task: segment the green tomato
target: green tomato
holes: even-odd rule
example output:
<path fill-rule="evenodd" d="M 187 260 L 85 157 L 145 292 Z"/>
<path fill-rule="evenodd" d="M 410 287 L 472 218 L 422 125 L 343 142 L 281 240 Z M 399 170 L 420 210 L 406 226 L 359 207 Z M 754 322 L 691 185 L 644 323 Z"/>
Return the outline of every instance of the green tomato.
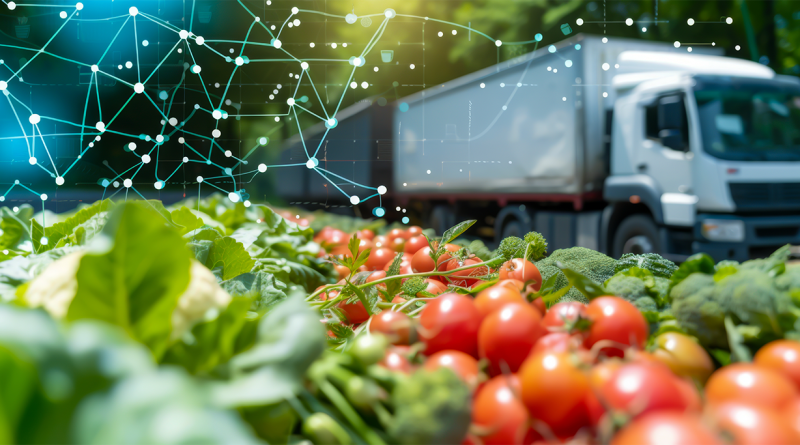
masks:
<path fill-rule="evenodd" d="M 376 333 L 370 333 L 372 334 L 359 336 L 348 350 L 348 352 L 357 362 L 366 367 L 377 363 L 384 358 L 387 349 L 389 345 L 389 341 L 384 335 Z"/>
<path fill-rule="evenodd" d="M 354 406 L 361 408 L 369 408 L 381 398 L 383 391 L 381 387 L 371 379 L 359 376 L 355 376 L 347 381 L 345 388 L 345 392 L 346 396 Z"/>
<path fill-rule="evenodd" d="M 327 444 L 336 445 L 353 443 L 347 433 L 333 418 L 326 414 L 317 412 L 311 415 L 304 421 L 302 428 L 303 434 L 309 438 L 315 443 L 320 444 Z"/>

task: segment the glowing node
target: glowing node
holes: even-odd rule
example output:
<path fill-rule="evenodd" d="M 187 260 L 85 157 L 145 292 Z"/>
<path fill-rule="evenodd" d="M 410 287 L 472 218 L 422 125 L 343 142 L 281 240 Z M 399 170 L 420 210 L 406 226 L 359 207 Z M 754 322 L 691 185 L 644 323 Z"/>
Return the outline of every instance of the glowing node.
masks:
<path fill-rule="evenodd" d="M 393 9 L 389 8 L 384 11 L 384 15 L 385 17 L 390 19 L 395 17 L 396 15 L 396 11 Z"/>
<path fill-rule="evenodd" d="M 39 115 L 37 114 L 32 114 L 29 118 L 29 122 L 34 125 L 39 123 L 41 119 Z"/>
<path fill-rule="evenodd" d="M 123 186 L 127 188 L 130 188 L 132 185 L 132 180 L 130 179 L 125 179 L 123 182 Z"/>
<path fill-rule="evenodd" d="M 105 132 L 105 125 L 102 121 L 96 123 L 96 129 L 102 133 Z"/>
<path fill-rule="evenodd" d="M 541 41 L 543 38 L 542 34 L 538 33 L 534 36 L 535 41 Z"/>
<path fill-rule="evenodd" d="M 365 64 L 365 59 L 362 57 L 358 57 L 353 59 L 353 65 L 357 67 L 362 66 Z"/>
<path fill-rule="evenodd" d="M 350 87 L 353 89 L 356 89 L 358 87 L 358 83 L 354 81 L 350 83 Z"/>
<path fill-rule="evenodd" d="M 201 72 L 201 68 L 199 65 L 193 64 L 190 69 L 192 73 L 197 74 L 198 74 Z"/>
<path fill-rule="evenodd" d="M 82 10 L 84 6 L 83 3 L 79 3 L 81 2 L 77 3 L 75 7 L 76 7 L 77 10 Z"/>
<path fill-rule="evenodd" d="M 189 158 L 188 157 L 184 157 L 182 160 L 183 163 L 187 163 L 189 162 Z"/>
<path fill-rule="evenodd" d="M 367 89 L 369 85 L 368 82 L 364 81 L 365 82 L 362 82 L 361 86 L 363 89 Z"/>
<path fill-rule="evenodd" d="M 602 42 L 603 43 L 607 43 L 608 41 L 609 40 L 605 37 L 603 37 Z"/>
<path fill-rule="evenodd" d="M 495 43 L 496 46 L 498 47 L 502 46 L 502 41 L 500 40 L 496 40 Z"/>
<path fill-rule="evenodd" d="M 0 91 L 5 91 L 7 88 L 7 82 L 5 81 L 0 81 Z"/>
<path fill-rule="evenodd" d="M 429 176 L 431 174 L 431 170 L 427 170 L 426 172 Z"/>
<path fill-rule="evenodd" d="M 242 66 L 244 63 L 244 59 L 241 57 L 236 57 L 235 62 L 236 65 L 238 66 Z"/>
<path fill-rule="evenodd" d="M 230 201 L 235 203 L 239 202 L 241 198 L 240 197 L 237 193 L 233 192 L 232 192 L 228 194 L 228 197 Z"/>
<path fill-rule="evenodd" d="M 632 26 L 633 24 L 633 20 L 631 18 L 627 18 L 625 21 L 626 25 L 628 26 Z"/>
<path fill-rule="evenodd" d="M 170 118 L 169 121 L 168 121 L 171 126 L 177 126 L 178 122 L 178 120 L 177 119 L 173 117 L 174 118 Z"/>
<path fill-rule="evenodd" d="M 149 41 L 147 40 L 143 40 L 142 43 L 143 46 L 145 47 L 149 46 Z"/>
<path fill-rule="evenodd" d="M 387 192 L 387 188 L 384 186 L 380 186 L 377 188 L 377 192 L 381 195 L 383 195 Z"/>
<path fill-rule="evenodd" d="M 350 200 L 351 204 L 355 205 L 359 204 L 360 200 L 360 199 L 358 196 L 354 195 L 350 197 Z"/>
<path fill-rule="evenodd" d="M 409 217 L 406 216 L 402 218 L 402 222 L 405 224 L 408 224 L 410 220 Z"/>
<path fill-rule="evenodd" d="M 299 8 L 295 7 L 294 6 L 291 10 L 292 14 L 295 15 L 299 13 Z"/>
<path fill-rule="evenodd" d="M 415 65 L 414 64 L 410 64 L 410 69 L 413 69 L 411 70 L 415 69 Z"/>
<path fill-rule="evenodd" d="M 160 190 L 163 189 L 164 185 L 164 182 L 160 180 L 154 183 L 154 187 L 156 190 Z"/>
<path fill-rule="evenodd" d="M 735 48 L 736 51 L 739 51 L 741 49 L 740 45 L 736 45 Z"/>
<path fill-rule="evenodd" d="M 268 167 L 266 166 L 268 165 L 261 163 L 258 167 L 258 171 L 262 173 L 266 172 Z"/>
<path fill-rule="evenodd" d="M 144 164 L 148 164 L 151 162 L 151 158 L 149 155 L 145 154 L 143 156 L 142 154 L 141 160 Z"/>
<path fill-rule="evenodd" d="M 295 102 L 294 98 L 289 98 L 287 99 L 287 103 L 289 106 L 293 106 L 295 103 Z"/>
<path fill-rule="evenodd" d="M 269 141 L 270 140 L 266 137 L 260 137 L 258 141 L 259 144 L 263 146 L 266 145 Z"/>
<path fill-rule="evenodd" d="M 246 200 L 243 202 L 244 206 L 249 208 L 252 205 L 250 201 L 248 200 Z"/>
<path fill-rule="evenodd" d="M 571 67 L 573 64 L 571 60 L 566 60 L 565 62 L 565 66 L 567 67 Z"/>
<path fill-rule="evenodd" d="M 41 236 L 40 243 L 42 245 L 48 245 L 49 241 L 48 238 L 43 236 L 42 238 Z"/>
<path fill-rule="evenodd" d="M 136 83 L 134 86 L 134 91 L 138 94 L 140 94 L 144 92 L 144 85 L 140 83 Z"/>
<path fill-rule="evenodd" d="M 354 13 L 350 13 L 346 15 L 345 18 L 346 23 L 351 24 L 352 24 L 356 23 L 357 19 L 357 15 L 353 14 Z"/>
<path fill-rule="evenodd" d="M 232 152 L 230 150 L 226 150 L 224 153 L 225 157 L 230 157 L 232 156 Z"/>
<path fill-rule="evenodd" d="M 59 176 L 55 178 L 55 183 L 60 186 L 61 184 L 62 186 L 65 182 L 64 178 L 60 176 Z"/>
<path fill-rule="evenodd" d="M 135 16 L 139 14 L 138 8 L 134 7 L 130 7 L 129 9 L 129 13 L 131 16 Z"/>
<path fill-rule="evenodd" d="M 221 119 L 222 115 L 222 111 L 218 109 L 212 111 L 212 117 L 217 120 Z"/>
<path fill-rule="evenodd" d="M 282 43 L 281 42 L 281 41 L 277 39 L 273 39 L 272 43 L 273 47 L 277 49 L 281 48 Z"/>
<path fill-rule="evenodd" d="M 59 13 L 59 17 L 63 19 L 66 19 L 67 15 L 66 11 L 62 11 Z"/>
<path fill-rule="evenodd" d="M 603 92 L 603 96 L 604 98 L 608 97 L 608 93 L 607 92 Z"/>
<path fill-rule="evenodd" d="M 485 88 L 486 84 L 485 86 L 485 83 L 481 83 L 480 86 L 480 88 Z"/>
<path fill-rule="evenodd" d="M 338 123 L 337 119 L 333 118 L 329 118 L 325 123 L 326 127 L 330 129 L 335 128 L 338 124 Z"/>
<path fill-rule="evenodd" d="M 200 36 L 197 36 L 195 40 L 196 44 L 199 45 L 204 45 L 205 40 L 204 37 Z"/>
<path fill-rule="evenodd" d="M 731 17 L 727 17 L 726 20 L 725 20 L 727 24 L 731 24 L 733 23 L 733 19 Z"/>
<path fill-rule="evenodd" d="M 212 136 L 215 138 L 219 138 L 221 135 L 221 133 L 219 129 L 214 129 L 212 132 Z"/>
<path fill-rule="evenodd" d="M 582 26 L 584 24 L 584 20 L 582 18 L 578 18 L 576 21 L 576 23 L 578 26 Z"/>
<path fill-rule="evenodd" d="M 302 23 L 301 22 L 299 19 L 294 19 L 292 23 L 295 25 L 293 26 L 298 26 Z"/>
<path fill-rule="evenodd" d="M 306 70 L 308 69 L 309 65 L 307 62 L 301 62 L 301 69 Z"/>
<path fill-rule="evenodd" d="M 204 180 L 205 179 L 201 176 L 197 176 L 196 180 L 198 183 L 202 183 Z"/>
<path fill-rule="evenodd" d="M 49 197 L 45 194 L 41 194 L 40 197 L 42 201 L 46 201 L 48 198 Z"/>
<path fill-rule="evenodd" d="M 133 65 L 131 61 L 128 61 L 125 63 L 125 67 L 129 69 L 131 69 Z"/>
<path fill-rule="evenodd" d="M 7 4 L 9 10 L 13 10 L 17 7 L 16 6 L 15 2 L 12 1 Z"/>
<path fill-rule="evenodd" d="M 337 44 L 334 42 L 332 43 L 331 44 L 331 48 L 335 49 L 337 48 Z"/>
<path fill-rule="evenodd" d="M 602 69 L 605 71 L 609 70 L 610 69 L 610 65 L 607 63 L 603 63 L 602 65 Z"/>
<path fill-rule="evenodd" d="M 581 45 L 579 44 L 577 44 L 574 46 L 575 50 L 579 50 L 581 49 Z"/>
<path fill-rule="evenodd" d="M 690 52 L 692 52 L 692 48 L 691 47 L 687 47 L 687 51 Z"/>
<path fill-rule="evenodd" d="M 98 72 L 99 70 L 99 69 L 98 65 L 92 65 L 91 67 L 91 71 L 94 72 Z"/>
<path fill-rule="evenodd" d="M 566 97 L 562 97 L 562 101 L 566 101 L 568 99 Z"/>
<path fill-rule="evenodd" d="M 689 18 L 687 21 L 687 23 L 689 26 L 693 26 L 695 22 L 693 18 Z"/>
<path fill-rule="evenodd" d="M 274 119 L 275 122 L 279 122 L 280 121 L 280 117 L 277 117 L 277 115 Z"/>
<path fill-rule="evenodd" d="M 189 36 L 189 32 L 185 30 L 181 30 L 180 32 L 179 30 L 179 37 L 184 40 L 188 38 Z"/>
<path fill-rule="evenodd" d="M 308 45 L 312 48 L 316 47 L 315 46 L 315 43 L 313 42 L 312 42 Z"/>
<path fill-rule="evenodd" d="M 681 45 L 679 41 L 675 41 L 673 45 L 674 45 L 675 48 L 679 48 Z"/>
<path fill-rule="evenodd" d="M 385 215 L 386 211 L 381 207 L 377 207 L 373 209 L 373 214 L 377 217 L 382 217 Z"/>
<path fill-rule="evenodd" d="M 307 168 L 312 169 L 318 166 L 319 164 L 318 158 L 312 157 L 306 163 Z"/>
<path fill-rule="evenodd" d="M 134 142 L 130 142 L 128 145 L 128 149 L 131 151 L 135 151 L 137 147 L 137 146 Z"/>

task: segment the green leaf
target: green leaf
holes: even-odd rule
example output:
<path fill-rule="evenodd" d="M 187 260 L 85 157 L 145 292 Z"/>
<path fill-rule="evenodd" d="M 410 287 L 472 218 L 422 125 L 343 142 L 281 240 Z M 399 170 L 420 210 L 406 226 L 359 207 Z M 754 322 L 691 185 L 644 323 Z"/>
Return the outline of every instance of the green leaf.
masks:
<path fill-rule="evenodd" d="M 32 250 L 32 244 L 28 244 L 27 249 L 24 248 L 24 244 L 31 241 L 31 233 L 29 227 L 29 222 L 33 215 L 33 209 L 28 205 L 22 205 L 16 213 L 7 207 L 0 207 L 0 250 L 26 250 L 29 252 Z"/>
<path fill-rule="evenodd" d="M 222 276 L 223 280 L 228 280 L 244 273 L 250 272 L 253 268 L 256 262 L 245 249 L 241 243 L 230 237 L 224 237 L 214 241 L 214 244 L 209 253 L 207 261 L 204 263 L 211 269 L 215 269 L 221 262 L 222 268 Z"/>
<path fill-rule="evenodd" d="M 562 271 L 568 280 L 570 284 L 581 292 L 590 300 L 601 296 L 605 296 L 609 295 L 608 291 L 600 284 L 595 282 L 586 276 L 558 262 L 557 265 Z"/>
<path fill-rule="evenodd" d="M 39 252 L 50 250 L 58 246 L 60 241 L 70 235 L 74 234 L 77 229 L 96 215 L 105 213 L 109 211 L 113 208 L 113 204 L 109 198 L 95 203 L 78 211 L 73 215 L 64 220 L 44 229 L 36 220 L 32 220 L 32 239 L 35 250 Z M 45 235 L 49 241 L 46 245 L 42 245 L 41 240 Z"/>
<path fill-rule="evenodd" d="M 735 362 L 752 362 L 752 354 L 748 348 L 744 344 L 744 338 L 732 320 L 730 316 L 726 316 L 724 322 L 728 338 L 729 348 L 731 352 L 731 360 Z"/>
<path fill-rule="evenodd" d="M 413 298 L 420 292 L 427 288 L 427 283 L 420 277 L 413 277 L 405 281 L 402 285 L 402 289 L 405 294 L 409 296 L 409 298 Z"/>
<path fill-rule="evenodd" d="M 732 363 L 732 357 L 730 352 L 726 350 L 718 349 L 712 349 L 708 351 L 712 357 L 719 362 L 721 366 L 726 366 Z"/>
<path fill-rule="evenodd" d="M 116 208 L 100 236 L 95 239 L 95 249 L 105 248 L 105 252 L 89 252 L 82 259 L 76 276 L 78 284 L 76 294 L 69 307 L 67 315 L 67 320 L 96 319 L 122 327 L 137 339 L 152 349 L 157 357 L 163 351 L 171 331 L 171 316 L 179 297 L 187 287 L 190 279 L 191 254 L 185 246 L 185 242 L 173 227 L 167 226 L 163 218 L 141 203 L 131 203 Z"/>
<path fill-rule="evenodd" d="M 320 285 L 332 282 L 327 277 L 316 270 L 303 264 L 283 259 L 267 258 L 260 258 L 256 260 L 257 262 L 257 269 L 274 275 L 279 280 L 287 284 L 295 284 L 303 286 L 306 291 L 310 292 Z"/>
<path fill-rule="evenodd" d="M 371 316 L 373 313 L 370 302 L 367 298 L 364 292 L 356 286 L 348 282 L 344 288 L 353 292 L 361 302 L 369 315 Z"/>
<path fill-rule="evenodd" d="M 224 281 L 220 284 L 223 289 L 233 296 L 246 296 L 250 295 L 255 297 L 252 309 L 259 311 L 267 309 L 281 302 L 287 298 L 286 292 L 287 288 L 286 284 L 276 279 L 274 275 L 261 271 L 242 274 L 228 281 Z"/>
<path fill-rule="evenodd" d="M 191 232 L 203 226 L 204 224 L 203 220 L 195 215 L 192 210 L 182 206 L 180 209 L 172 211 L 171 214 L 172 221 L 183 228 L 181 233 Z"/>
<path fill-rule="evenodd" d="M 392 262 L 386 274 L 387 277 L 394 276 L 398 275 L 399 273 L 404 253 L 398 252 Z"/>
<path fill-rule="evenodd" d="M 450 243 L 457 238 L 478 221 L 475 220 L 468 220 L 457 224 L 446 231 L 443 235 L 438 247 L 437 252 L 437 258 L 445 252 L 447 243 Z"/>
<path fill-rule="evenodd" d="M 566 286 L 559 290 L 541 296 L 542 300 L 548 307 L 558 301 L 562 296 L 566 295 L 568 291 L 573 287 L 571 286 Z"/>
<path fill-rule="evenodd" d="M 693 273 L 715 274 L 715 264 L 713 259 L 708 255 L 704 253 L 699 253 L 689 257 L 688 259 L 681 264 L 677 271 L 674 272 L 671 278 L 671 282 L 670 289 L 678 284 Z"/>
<path fill-rule="evenodd" d="M 356 234 L 353 234 L 348 243 L 348 248 L 353 258 L 357 258 L 358 256 L 358 250 L 360 243 L 360 241 Z"/>

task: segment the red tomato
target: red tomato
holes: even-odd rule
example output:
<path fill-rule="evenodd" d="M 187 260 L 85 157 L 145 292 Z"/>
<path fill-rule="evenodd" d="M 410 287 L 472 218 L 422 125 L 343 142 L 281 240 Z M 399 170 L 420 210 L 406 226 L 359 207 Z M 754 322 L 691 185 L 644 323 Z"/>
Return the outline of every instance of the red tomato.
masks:
<path fill-rule="evenodd" d="M 369 319 L 369 315 L 361 300 L 354 303 L 347 304 L 346 301 L 342 301 L 337 304 L 337 308 L 341 309 L 347 319 L 347 322 L 351 324 L 356 324 L 361 323 Z"/>
<path fill-rule="evenodd" d="M 316 234 L 315 235 L 313 239 L 314 241 L 320 244 L 328 239 L 332 230 L 334 229 L 329 226 L 326 226 L 323 228 Z"/>
<path fill-rule="evenodd" d="M 392 239 L 399 238 L 404 240 L 407 238 L 407 234 L 405 230 L 397 228 L 396 228 L 389 231 L 386 236 L 390 239 Z"/>
<path fill-rule="evenodd" d="M 430 278 L 425 280 L 427 284 L 426 291 L 434 295 L 441 294 L 447 290 L 447 286 L 437 280 L 431 279 Z M 420 292 L 416 297 L 420 298 L 424 297 Z"/>
<path fill-rule="evenodd" d="M 408 239 L 404 246 L 404 252 L 412 255 L 422 248 L 428 246 L 427 239 L 423 236 L 416 236 Z"/>
<path fill-rule="evenodd" d="M 477 360 L 471 356 L 461 351 L 455 350 L 442 350 L 428 357 L 424 365 L 425 370 L 432 371 L 442 367 L 448 368 L 452 370 L 466 383 L 472 388 L 477 387 L 479 373 L 479 369 Z"/>
<path fill-rule="evenodd" d="M 369 327 L 370 332 L 380 332 L 386 335 L 392 344 L 396 344 L 405 345 L 409 344 L 412 323 L 408 315 L 402 312 L 397 312 L 390 310 L 384 310 L 379 313 L 372 316 Z"/>
<path fill-rule="evenodd" d="M 641 363 L 628 363 L 615 372 L 611 377 L 600 389 L 599 398 L 612 408 L 637 417 L 647 413 L 667 410 L 680 411 L 685 411 L 688 407 L 674 376 L 664 367 Z"/>
<path fill-rule="evenodd" d="M 378 270 L 383 269 L 387 262 L 392 261 L 395 253 L 391 250 L 383 247 L 374 249 L 370 252 L 369 257 L 365 265 L 370 270 Z"/>
<path fill-rule="evenodd" d="M 568 354 L 544 353 L 529 356 L 520 369 L 519 376 L 522 387 L 522 399 L 531 417 L 541 420 L 548 425 L 557 436 L 571 435 L 589 423 L 588 413 L 586 409 L 585 400 L 589 390 L 589 379 L 575 363 L 572 356 Z"/>
<path fill-rule="evenodd" d="M 496 310 L 509 303 L 523 303 L 525 302 L 518 290 L 513 287 L 507 286 L 503 286 L 498 284 L 490 287 L 479 292 L 474 301 L 475 305 L 480 313 L 482 318 L 484 318 Z"/>
<path fill-rule="evenodd" d="M 531 301 L 531 306 L 535 308 L 543 317 L 546 313 L 547 311 L 546 305 L 542 297 L 538 297 Z"/>
<path fill-rule="evenodd" d="M 586 305 L 577 301 L 571 302 L 563 302 L 557 303 L 550 308 L 544 316 L 542 324 L 547 328 L 559 328 L 565 325 L 565 321 L 573 322 L 580 316 L 585 316 Z"/>
<path fill-rule="evenodd" d="M 325 240 L 328 243 L 337 246 L 346 246 L 349 241 L 350 236 L 344 232 L 338 229 L 332 229 Z"/>
<path fill-rule="evenodd" d="M 477 341 L 478 331 L 481 321 L 480 315 L 471 298 L 453 293 L 445 293 L 427 303 L 421 312 L 419 319 L 421 340 L 426 344 L 425 352 L 429 354 L 448 349 L 452 349 L 464 352 L 473 356 L 477 356 Z"/>
<path fill-rule="evenodd" d="M 363 239 L 369 240 L 373 240 L 375 236 L 375 234 L 372 230 L 368 229 L 362 229 L 364 230 L 359 230 L 357 233 L 358 238 Z"/>
<path fill-rule="evenodd" d="M 541 275 L 537 267 L 531 262 L 521 258 L 515 258 L 504 263 L 499 270 L 499 279 L 503 280 L 508 279 L 514 279 L 524 282 L 522 283 L 532 282 L 534 291 L 537 292 L 541 289 L 542 281 Z"/>
<path fill-rule="evenodd" d="M 729 443 L 736 445 L 766 444 L 797 444 L 800 439 L 778 410 L 765 406 L 758 406 L 741 403 L 724 403 L 719 405 L 709 405 L 708 416 L 715 428 L 726 436 L 732 439 Z"/>
<path fill-rule="evenodd" d="M 544 352 L 557 353 L 573 352 L 583 349 L 581 338 L 575 336 L 565 332 L 555 332 L 543 336 L 537 341 L 530 354 L 535 354 Z"/>
<path fill-rule="evenodd" d="M 358 252 L 360 253 L 368 249 L 372 249 L 374 246 L 372 242 L 372 241 L 365 239 L 360 239 L 359 242 Z"/>
<path fill-rule="evenodd" d="M 675 375 L 694 379 L 701 383 L 705 382 L 714 370 L 712 361 L 705 349 L 690 337 L 676 332 L 668 332 L 658 336 L 653 343 L 658 348 L 651 353 L 652 357 L 669 367 Z"/>
<path fill-rule="evenodd" d="M 763 367 L 772 369 L 782 374 L 794 383 L 796 387 L 800 388 L 800 342 L 791 340 L 776 340 L 765 345 L 756 353 L 753 363 Z"/>
<path fill-rule="evenodd" d="M 487 275 L 490 272 L 486 266 L 481 266 L 453 273 L 448 276 L 455 286 L 467 287 L 474 283 L 478 279 L 471 279 L 470 277 Z M 459 268 L 481 263 L 483 261 L 478 258 L 469 258 L 461 262 L 454 259 L 448 262 L 447 270 L 451 271 Z"/>
<path fill-rule="evenodd" d="M 350 270 L 345 266 L 339 265 L 334 265 L 334 268 L 338 275 L 338 279 L 342 279 L 346 277 L 350 274 Z"/>
<path fill-rule="evenodd" d="M 784 418 L 787 424 L 789 424 L 794 430 L 796 434 L 800 437 L 800 398 L 795 398 L 785 409 L 784 414 Z"/>
<path fill-rule="evenodd" d="M 411 263 L 412 270 L 416 273 L 430 272 L 434 270 L 434 262 L 430 255 L 431 249 L 427 245 L 415 252 L 412 258 Z"/>
<path fill-rule="evenodd" d="M 397 237 L 399 238 L 390 238 L 389 242 L 387 247 L 391 248 L 393 251 L 398 252 L 403 252 L 406 241 L 404 238 Z"/>
<path fill-rule="evenodd" d="M 705 387 L 706 401 L 710 403 L 737 402 L 780 409 L 798 397 L 798 391 L 793 382 L 776 371 L 749 363 L 736 363 L 721 368 L 712 374 Z"/>
<path fill-rule="evenodd" d="M 404 298 L 400 296 L 396 296 L 392 299 L 391 303 L 396 304 L 402 304 L 408 301 Z"/>
<path fill-rule="evenodd" d="M 481 442 L 485 445 L 502 445 L 523 444 L 529 429 L 528 423 L 529 419 L 525 406 L 520 399 L 521 387 L 518 376 L 513 374 L 497 376 L 486 383 L 477 393 L 473 402 L 472 423 L 482 430 L 488 431 L 489 434 L 480 436 Z"/>
<path fill-rule="evenodd" d="M 423 231 L 422 227 L 416 226 L 410 226 L 406 229 L 406 233 L 409 238 L 421 235 Z"/>
<path fill-rule="evenodd" d="M 386 355 L 383 360 L 377 364 L 390 370 L 401 372 L 409 375 L 413 371 L 413 367 L 403 352 L 394 347 L 388 349 Z"/>
<path fill-rule="evenodd" d="M 308 227 L 310 224 L 310 220 L 306 218 L 302 218 L 296 222 L 302 227 Z"/>
<path fill-rule="evenodd" d="M 447 244 L 445 247 L 445 252 L 439 258 L 437 262 L 437 270 L 441 271 L 448 270 L 447 267 L 450 262 L 455 262 L 455 260 L 451 261 L 452 257 L 451 254 L 460 250 L 461 248 L 460 246 L 453 244 Z"/>
<path fill-rule="evenodd" d="M 377 270 L 373 272 L 365 279 L 367 283 L 373 282 L 381 279 L 386 278 L 386 271 L 384 270 Z"/>
<path fill-rule="evenodd" d="M 334 247 L 333 247 L 331 251 L 330 250 L 330 255 L 334 256 L 345 257 L 352 257 L 352 254 L 349 249 L 346 245 L 338 245 Z"/>
<path fill-rule="evenodd" d="M 401 258 L 400 269 L 400 274 L 411 273 L 410 268 L 411 260 L 412 256 L 404 253 Z M 384 267 L 383 266 L 384 271 L 388 271 L 391 267 L 394 260 L 394 256 L 391 260 L 386 263 Z M 409 272 L 403 272 L 406 268 Z"/>
<path fill-rule="evenodd" d="M 377 247 L 389 247 L 389 240 L 386 236 L 382 235 L 377 235 L 372 240 L 376 248 Z"/>
<path fill-rule="evenodd" d="M 589 372 L 589 380 L 591 389 L 588 393 L 585 401 L 589 415 L 591 425 L 598 426 L 604 415 L 606 414 L 605 407 L 597 397 L 601 390 L 612 378 L 619 369 L 623 366 L 623 362 L 617 359 L 611 359 L 599 363 L 593 366 Z"/>
<path fill-rule="evenodd" d="M 642 349 L 647 339 L 649 331 L 647 322 L 639 310 L 631 303 L 623 299 L 615 297 L 600 297 L 593 300 L 586 308 L 586 315 L 592 323 L 585 340 L 586 347 L 590 348 L 596 343 L 603 340 L 609 340 L 618 344 L 631 346 Z M 624 352 L 619 346 L 601 348 L 607 356 L 623 356 Z"/>
<path fill-rule="evenodd" d="M 680 391 L 683 400 L 687 408 L 686 409 L 687 412 L 695 412 L 699 413 L 702 409 L 702 403 L 701 396 L 696 385 L 693 380 L 685 378 L 676 378 L 675 382 Z"/>
<path fill-rule="evenodd" d="M 478 336 L 479 357 L 489 359 L 492 376 L 503 372 L 517 372 L 537 342 L 546 332 L 541 325 L 541 316 L 537 310 L 524 303 L 510 303 L 491 313 L 482 321 Z"/>
<path fill-rule="evenodd" d="M 642 416 L 626 426 L 613 437 L 611 445 L 682 445 L 686 444 L 697 445 L 723 445 L 722 441 L 697 418 L 673 412 L 658 412 Z"/>

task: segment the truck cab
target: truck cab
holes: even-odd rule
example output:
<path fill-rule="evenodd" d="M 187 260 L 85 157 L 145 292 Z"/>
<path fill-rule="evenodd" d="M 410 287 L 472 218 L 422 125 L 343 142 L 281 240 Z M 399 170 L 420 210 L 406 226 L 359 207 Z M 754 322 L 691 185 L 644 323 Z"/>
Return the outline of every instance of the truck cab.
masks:
<path fill-rule="evenodd" d="M 605 180 L 604 197 L 609 204 L 604 213 L 604 230 L 609 239 L 607 249 L 613 257 L 626 253 L 659 252 L 678 259 L 700 251 L 711 254 L 716 260 L 744 260 L 769 254 L 781 245 L 800 242 L 800 82 L 795 78 L 778 76 L 769 68 L 749 61 L 711 56 L 629 51 L 618 57 L 619 73 L 612 79 L 617 98 L 614 104 L 610 157 L 610 176 Z"/>

